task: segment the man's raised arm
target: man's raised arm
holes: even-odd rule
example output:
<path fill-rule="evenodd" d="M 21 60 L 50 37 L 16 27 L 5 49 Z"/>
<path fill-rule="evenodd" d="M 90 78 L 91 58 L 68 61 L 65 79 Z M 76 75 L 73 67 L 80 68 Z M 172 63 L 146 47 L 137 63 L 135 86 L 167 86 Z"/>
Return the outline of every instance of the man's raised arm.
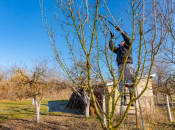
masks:
<path fill-rule="evenodd" d="M 113 42 L 114 34 L 111 32 L 110 31 L 111 38 L 109 42 L 109 49 L 115 53 L 117 53 L 117 47 L 114 46 Z"/>
<path fill-rule="evenodd" d="M 130 39 L 126 32 L 123 32 L 121 33 L 123 37 L 126 44 L 125 43 L 125 47 L 130 48 L 128 47 L 132 44 L 131 43 Z"/>
<path fill-rule="evenodd" d="M 130 38 L 129 37 L 125 31 L 121 31 L 123 30 L 119 27 L 117 26 L 115 27 L 118 32 L 119 30 L 122 35 L 126 44 L 125 43 L 125 47 L 129 48 L 129 47 L 131 44 Z"/>

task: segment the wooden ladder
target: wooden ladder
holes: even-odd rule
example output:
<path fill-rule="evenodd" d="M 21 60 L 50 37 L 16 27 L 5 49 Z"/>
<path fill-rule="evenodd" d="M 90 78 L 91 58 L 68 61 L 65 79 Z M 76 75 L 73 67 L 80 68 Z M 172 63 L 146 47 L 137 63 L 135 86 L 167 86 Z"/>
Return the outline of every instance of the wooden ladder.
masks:
<path fill-rule="evenodd" d="M 130 118 L 135 116 L 135 121 L 130 122 L 132 121 L 126 121 L 122 124 L 122 127 L 120 129 L 124 130 L 124 125 L 135 125 L 136 126 L 136 130 L 138 130 L 138 122 L 137 115 L 138 117 L 137 109 L 137 105 L 136 101 L 138 101 L 138 103 L 140 111 L 142 122 L 143 130 L 145 130 L 144 122 L 143 119 L 141 107 L 140 100 L 139 99 L 134 102 L 134 106 L 131 106 L 129 111 L 127 115 L 127 116 L 126 120 L 127 120 L 127 118 Z M 123 115 L 125 110 L 126 110 L 127 106 L 124 106 L 124 96 L 122 96 L 121 99 L 122 102 L 120 108 L 120 116 L 122 116 Z M 138 93 L 137 86 L 136 89 L 135 96 L 138 95 L 136 96 L 140 95 Z M 127 99 L 127 97 L 131 95 L 128 93 L 126 93 L 125 95 L 126 97 L 126 101 Z M 133 111 L 134 109 L 134 113 Z"/>

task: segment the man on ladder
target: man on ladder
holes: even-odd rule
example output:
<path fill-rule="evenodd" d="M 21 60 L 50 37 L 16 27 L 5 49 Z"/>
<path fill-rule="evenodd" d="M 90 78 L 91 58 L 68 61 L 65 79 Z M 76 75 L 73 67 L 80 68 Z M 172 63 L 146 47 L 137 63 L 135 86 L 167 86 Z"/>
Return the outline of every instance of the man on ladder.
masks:
<path fill-rule="evenodd" d="M 109 44 L 109 46 L 110 50 L 117 54 L 118 73 L 119 78 L 121 74 L 121 70 L 125 59 L 128 51 L 129 47 L 131 44 L 130 38 L 128 37 L 126 32 L 123 32 L 120 28 L 115 26 L 115 29 L 120 32 L 123 37 L 124 41 L 121 42 L 118 46 L 119 47 L 114 46 L 113 43 L 114 34 L 111 32 L 110 31 L 111 38 Z M 133 87 L 134 79 L 133 75 L 134 75 L 133 63 L 132 52 L 132 48 L 131 51 L 128 57 L 124 70 L 124 78 L 123 78 L 126 85 L 124 87 L 123 85 L 123 81 L 121 80 L 119 84 L 119 90 L 121 93 L 124 88 L 124 94 L 126 90 L 125 87 L 128 87 L 129 89 L 130 95 L 130 99 L 131 101 L 131 97 L 133 92 Z M 121 95 L 124 96 L 121 98 L 125 101 L 120 103 L 126 105 L 126 96 L 125 94 Z M 134 106 L 134 103 L 131 105 Z"/>
<path fill-rule="evenodd" d="M 119 78 L 121 74 L 121 70 L 124 62 L 126 58 L 127 53 L 131 44 L 130 38 L 128 36 L 126 32 L 122 31 L 119 27 L 115 26 L 105 18 L 109 23 L 114 26 L 116 30 L 120 32 L 123 37 L 124 41 L 122 41 L 116 48 L 113 44 L 113 42 L 114 34 L 110 31 L 111 38 L 109 43 L 109 47 L 111 51 L 117 54 L 118 73 Z M 133 61 L 132 54 L 132 49 L 131 47 L 131 51 L 129 55 L 126 63 L 124 69 L 123 77 L 119 84 L 119 91 L 125 93 L 122 96 L 121 105 L 123 110 L 123 105 L 126 105 L 126 102 L 125 87 L 127 87 L 129 88 L 130 96 L 130 101 L 133 93 L 134 93 L 135 96 L 135 92 L 133 92 L 134 77 Z M 132 104 L 132 106 L 135 106 L 135 114 L 129 113 L 128 114 L 136 116 L 136 121 L 135 123 L 133 122 L 125 122 L 125 124 L 133 124 L 133 123 L 136 125 L 136 129 L 138 129 L 137 121 L 137 108 L 136 104 Z M 140 110 L 141 118 L 142 120 L 143 130 L 145 130 L 145 128 L 142 113 L 140 102 L 140 101 L 138 98 L 138 102 Z M 139 94 L 136 86 L 136 91 L 138 96 Z M 122 126 L 122 129 L 124 129 L 124 123 Z M 101 18 L 104 18 L 104 17 L 100 15 Z"/>

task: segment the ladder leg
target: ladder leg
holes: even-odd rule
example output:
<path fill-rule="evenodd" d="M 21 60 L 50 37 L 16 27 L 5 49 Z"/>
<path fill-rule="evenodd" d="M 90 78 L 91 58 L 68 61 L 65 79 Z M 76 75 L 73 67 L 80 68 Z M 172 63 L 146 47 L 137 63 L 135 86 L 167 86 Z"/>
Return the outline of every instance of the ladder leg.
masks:
<path fill-rule="evenodd" d="M 136 120 L 136 130 L 138 130 L 138 126 L 137 113 L 137 102 L 135 100 L 135 108 Z M 136 92 L 134 92 L 134 96 L 136 99 Z"/>
<path fill-rule="evenodd" d="M 122 94 L 123 92 L 122 97 L 122 117 L 124 113 L 124 96 L 125 90 L 124 92 L 125 87 L 124 89 L 125 86 L 123 85 L 124 83 L 124 74 L 123 72 L 122 83 Z M 122 130 L 124 130 L 124 122 L 122 125 Z M 125 69 L 125 68 L 124 67 L 124 69 Z"/>
<path fill-rule="evenodd" d="M 144 122 L 142 114 L 141 106 L 139 97 L 138 99 L 139 107 L 141 116 L 142 122 L 143 130 L 145 130 Z M 138 90 L 136 86 L 137 96 L 139 96 Z"/>
<path fill-rule="evenodd" d="M 123 88 L 122 92 L 123 90 L 122 99 L 122 105 L 121 103 L 122 111 L 121 116 L 123 116 L 124 112 L 124 86 Z M 122 125 L 122 130 L 124 130 L 124 122 Z"/>
<path fill-rule="evenodd" d="M 130 109 L 135 110 L 131 112 L 131 111 L 127 114 L 127 118 L 129 116 L 135 116 L 128 119 L 131 121 L 127 122 L 129 121 L 126 121 L 123 123 L 128 125 L 130 124 L 131 125 L 137 125 L 133 127 L 136 127 L 137 130 L 138 128 L 137 124 L 138 126 L 137 122 L 138 124 L 137 119 L 137 106 L 135 105 Z M 130 89 L 129 92 L 128 96 L 130 96 L 130 101 L 131 99 L 131 92 L 133 94 L 134 93 L 134 96 L 136 99 L 135 93 L 136 92 L 134 92 Z M 133 102 L 136 104 L 136 101 Z M 134 118 L 135 121 L 133 121 Z"/>
<path fill-rule="evenodd" d="M 124 98 L 123 93 L 121 97 L 120 110 L 120 119 L 121 119 L 124 113 Z M 124 130 L 124 122 L 122 125 L 122 130 Z"/>
<path fill-rule="evenodd" d="M 121 102 L 120 107 L 121 105 L 120 109 L 120 113 L 121 119 L 124 113 L 124 85 L 123 87 L 124 79 L 124 74 L 123 72 L 122 83 L 122 91 Z M 122 130 L 124 130 L 124 122 L 122 125 Z"/>

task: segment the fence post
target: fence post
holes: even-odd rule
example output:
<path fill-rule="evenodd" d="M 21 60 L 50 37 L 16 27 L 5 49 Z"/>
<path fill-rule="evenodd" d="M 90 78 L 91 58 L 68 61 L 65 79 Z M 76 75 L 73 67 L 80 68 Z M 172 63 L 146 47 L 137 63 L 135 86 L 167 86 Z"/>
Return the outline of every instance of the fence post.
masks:
<path fill-rule="evenodd" d="M 169 119 L 172 123 L 172 118 L 170 108 L 169 104 L 168 95 L 166 95 L 166 104 L 168 113 Z"/>
<path fill-rule="evenodd" d="M 104 113 L 102 114 L 104 123 L 105 123 L 106 128 L 107 127 L 106 116 L 103 114 L 106 113 L 106 108 L 105 95 L 102 95 L 102 109 Z"/>

